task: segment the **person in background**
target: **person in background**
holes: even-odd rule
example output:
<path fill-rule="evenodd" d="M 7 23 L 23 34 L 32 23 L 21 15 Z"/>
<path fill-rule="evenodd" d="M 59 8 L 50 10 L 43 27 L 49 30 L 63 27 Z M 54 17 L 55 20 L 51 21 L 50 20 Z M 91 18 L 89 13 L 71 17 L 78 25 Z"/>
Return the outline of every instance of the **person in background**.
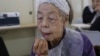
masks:
<path fill-rule="evenodd" d="M 100 0 L 92 0 L 92 6 L 86 6 L 84 10 L 83 11 L 83 16 L 82 14 L 83 22 L 83 23 L 87 24 L 91 24 L 90 30 L 96 30 L 100 31 Z"/>
<path fill-rule="evenodd" d="M 95 8 L 96 13 L 91 23 L 92 25 L 91 24 L 90 30 L 100 31 L 100 0 L 94 0 Z"/>
<path fill-rule="evenodd" d="M 97 46 L 94 46 L 96 54 L 96 56 L 100 56 L 100 46 L 99 45 L 95 45 Z"/>
<path fill-rule="evenodd" d="M 68 20 L 72 18 L 68 18 L 72 15 L 70 12 L 72 10 L 70 6 L 69 7 L 69 2 L 66 0 L 37 0 L 37 14 L 36 12 L 37 16 L 37 27 L 40 32 L 42 36 L 40 38 L 36 38 L 32 47 L 31 56 L 95 56 L 94 48 L 93 47 L 91 43 L 87 37 L 86 35 L 85 37 L 85 35 L 81 33 L 71 29 L 66 26 L 67 24 L 68 26 L 71 21 Z"/>
<path fill-rule="evenodd" d="M 96 5 L 95 4 L 94 0 L 92 0 L 92 6 L 86 6 L 83 11 L 82 17 L 83 19 L 83 23 L 87 24 L 90 23 L 91 23 L 91 20 L 92 22 L 94 15 L 95 17 L 96 11 L 94 10 Z"/>

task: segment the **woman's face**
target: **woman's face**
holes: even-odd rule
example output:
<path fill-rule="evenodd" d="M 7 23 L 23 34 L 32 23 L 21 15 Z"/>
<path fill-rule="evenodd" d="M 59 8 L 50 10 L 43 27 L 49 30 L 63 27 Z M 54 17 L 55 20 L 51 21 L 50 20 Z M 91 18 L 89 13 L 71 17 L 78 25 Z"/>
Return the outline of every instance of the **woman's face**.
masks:
<path fill-rule="evenodd" d="M 94 9 L 98 7 L 99 5 L 100 7 L 100 0 L 92 0 L 93 5 Z"/>
<path fill-rule="evenodd" d="M 58 9 L 58 8 L 53 5 L 49 3 L 44 3 L 40 5 L 38 9 L 37 18 L 38 30 L 40 31 L 42 35 L 46 40 L 51 41 L 56 40 L 58 38 L 62 37 L 63 31 L 65 25 L 65 21 L 62 19 L 64 19 L 61 15 Z"/>

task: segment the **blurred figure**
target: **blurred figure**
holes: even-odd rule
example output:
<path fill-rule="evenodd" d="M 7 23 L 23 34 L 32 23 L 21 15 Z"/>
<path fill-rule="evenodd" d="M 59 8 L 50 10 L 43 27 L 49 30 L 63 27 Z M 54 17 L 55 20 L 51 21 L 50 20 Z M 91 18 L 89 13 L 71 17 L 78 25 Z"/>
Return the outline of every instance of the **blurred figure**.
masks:
<path fill-rule="evenodd" d="M 92 0 L 92 6 L 87 6 L 84 8 L 82 17 L 83 19 L 83 23 L 87 24 L 90 23 L 92 22 L 90 21 L 92 21 L 94 16 L 95 16 L 96 13 L 94 9 L 95 8 L 94 4 L 94 0 Z"/>
<path fill-rule="evenodd" d="M 0 35 L 0 56 L 10 56 L 7 49 L 3 39 Z"/>
<path fill-rule="evenodd" d="M 92 6 L 88 6 L 84 9 L 83 14 L 83 23 L 90 24 L 91 24 L 90 30 L 99 30 L 100 32 L 100 0 L 92 0 Z"/>
<path fill-rule="evenodd" d="M 96 56 L 100 56 L 100 46 L 98 45 L 97 45 L 93 48 L 95 48 Z"/>
<path fill-rule="evenodd" d="M 95 9 L 96 13 L 91 23 L 92 24 L 90 28 L 90 30 L 99 30 L 100 32 L 100 0 L 94 0 L 94 4 L 95 8 L 94 11 Z"/>

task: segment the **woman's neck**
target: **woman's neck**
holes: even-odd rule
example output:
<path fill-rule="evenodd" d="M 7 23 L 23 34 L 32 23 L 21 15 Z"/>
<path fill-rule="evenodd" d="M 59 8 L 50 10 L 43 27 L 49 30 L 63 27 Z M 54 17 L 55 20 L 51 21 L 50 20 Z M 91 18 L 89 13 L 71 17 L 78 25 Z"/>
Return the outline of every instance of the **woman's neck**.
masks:
<path fill-rule="evenodd" d="M 53 47 L 57 46 L 60 41 L 60 39 L 63 37 L 59 37 L 59 38 L 51 42 L 50 43 L 52 47 Z"/>
<path fill-rule="evenodd" d="M 63 32 L 60 37 L 59 37 L 53 41 L 51 42 L 49 42 L 51 46 L 51 48 L 53 48 L 57 46 L 58 44 L 59 46 L 59 44 L 64 37 L 65 33 L 65 31 L 63 31 Z"/>

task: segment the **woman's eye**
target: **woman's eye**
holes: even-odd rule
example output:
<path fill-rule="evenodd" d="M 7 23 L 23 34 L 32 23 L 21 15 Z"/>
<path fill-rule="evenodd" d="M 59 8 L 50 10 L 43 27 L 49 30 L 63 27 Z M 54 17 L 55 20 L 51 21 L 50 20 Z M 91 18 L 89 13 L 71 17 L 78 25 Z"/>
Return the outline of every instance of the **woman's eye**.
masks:
<path fill-rule="evenodd" d="M 37 20 L 42 20 L 43 18 L 44 17 L 40 14 L 37 15 Z"/>
<path fill-rule="evenodd" d="M 40 22 L 44 19 L 43 18 L 42 16 L 38 16 L 37 19 L 38 22 Z"/>
<path fill-rule="evenodd" d="M 56 21 L 55 18 L 48 18 L 50 23 L 51 21 L 52 23 Z"/>
<path fill-rule="evenodd" d="M 36 19 L 41 20 L 44 18 L 40 17 Z"/>
<path fill-rule="evenodd" d="M 54 20 L 54 18 L 49 18 L 49 20 Z"/>
<path fill-rule="evenodd" d="M 51 20 L 55 20 L 56 18 L 56 16 L 52 15 L 50 15 L 49 18 Z"/>

